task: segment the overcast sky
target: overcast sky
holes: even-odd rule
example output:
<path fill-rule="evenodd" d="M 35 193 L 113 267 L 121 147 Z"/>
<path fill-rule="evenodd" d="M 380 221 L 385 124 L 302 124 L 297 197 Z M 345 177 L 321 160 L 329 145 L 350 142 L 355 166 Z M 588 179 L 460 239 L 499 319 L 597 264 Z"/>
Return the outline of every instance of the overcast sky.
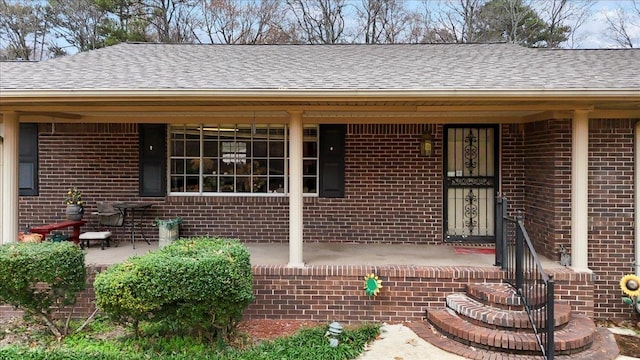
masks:
<path fill-rule="evenodd" d="M 620 47 L 608 35 L 606 15 L 614 16 L 617 8 L 627 9 L 627 14 L 633 14 L 633 3 L 629 0 L 594 0 L 594 5 L 592 9 L 593 13 L 589 21 L 584 24 L 578 31 L 576 45 L 581 48 L 601 48 Z M 629 31 L 633 33 L 634 44 L 640 44 L 640 15 L 635 12 L 635 24 L 629 24 Z"/>

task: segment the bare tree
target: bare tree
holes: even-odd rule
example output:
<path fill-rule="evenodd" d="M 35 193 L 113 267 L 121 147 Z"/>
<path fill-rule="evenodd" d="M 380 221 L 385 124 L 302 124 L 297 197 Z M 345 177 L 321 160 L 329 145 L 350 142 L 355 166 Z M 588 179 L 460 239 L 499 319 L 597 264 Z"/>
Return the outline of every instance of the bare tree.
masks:
<path fill-rule="evenodd" d="M 285 15 L 281 0 L 251 0 L 247 1 L 233 0 L 205 0 L 203 15 L 203 24 L 206 35 L 211 43 L 240 44 L 257 44 L 287 42 L 288 34 L 283 30 Z"/>
<path fill-rule="evenodd" d="M 616 42 L 616 44 L 622 47 L 634 48 L 640 45 L 640 40 L 637 35 L 634 37 L 633 29 L 635 29 L 636 33 L 640 33 L 640 2 L 636 0 L 632 0 L 631 7 L 630 9 L 624 10 L 620 8 L 616 9 L 615 15 L 606 14 L 607 24 L 608 22 L 609 37 Z"/>
<path fill-rule="evenodd" d="M 2 57 L 7 59 L 38 60 L 45 58 L 47 56 L 48 46 L 47 39 L 48 31 L 47 14 L 48 8 L 37 1 L 28 1 L 12 2 L 5 0 L 1 0 L 0 5 L 0 35 L 2 39 L 0 46 L 4 46 Z"/>
<path fill-rule="evenodd" d="M 147 17 L 157 41 L 164 43 L 192 43 L 196 37 L 194 33 L 196 25 L 196 20 L 197 16 L 196 11 L 198 3 L 194 0 L 146 0 L 145 4 L 147 11 Z"/>
<path fill-rule="evenodd" d="M 287 4 L 292 12 L 300 32 L 299 34 L 304 42 L 312 44 L 334 44 L 346 41 L 345 34 L 345 13 L 347 4 L 345 0 L 287 0 Z"/>
<path fill-rule="evenodd" d="M 51 9 L 51 22 L 54 27 L 53 31 L 57 37 L 63 38 L 70 46 L 74 47 L 79 51 L 85 51 L 98 48 L 103 46 L 103 38 L 100 33 L 100 28 L 107 15 L 105 10 L 97 6 L 93 0 L 54 0 L 50 1 Z"/>
<path fill-rule="evenodd" d="M 379 43 L 382 32 L 382 26 L 379 19 L 384 5 L 384 0 L 362 0 L 361 7 L 356 8 L 356 13 L 358 17 L 360 27 L 364 36 L 364 44 Z"/>
<path fill-rule="evenodd" d="M 440 7 L 438 11 L 437 20 L 439 29 L 436 31 L 449 41 L 446 42 L 466 43 L 477 42 L 478 31 L 477 30 L 479 13 L 481 8 L 484 4 L 485 0 L 449 0 L 444 3 L 444 7 Z"/>
<path fill-rule="evenodd" d="M 575 36 L 577 31 L 591 15 L 591 10 L 595 2 L 589 1 L 561 0 L 537 0 L 531 5 L 538 9 L 538 13 L 547 25 L 547 34 L 546 47 L 555 48 L 559 47 L 564 41 L 568 41 L 568 46 L 574 47 L 577 40 Z"/>

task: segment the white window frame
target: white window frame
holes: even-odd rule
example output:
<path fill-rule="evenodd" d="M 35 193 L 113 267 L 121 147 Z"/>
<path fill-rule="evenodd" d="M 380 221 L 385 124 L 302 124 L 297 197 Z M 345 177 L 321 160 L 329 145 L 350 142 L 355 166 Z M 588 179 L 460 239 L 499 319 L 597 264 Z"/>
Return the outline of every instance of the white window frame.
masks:
<path fill-rule="evenodd" d="M 168 160 L 167 173 L 168 195 L 173 196 L 215 196 L 280 197 L 289 196 L 289 129 L 287 124 L 260 124 L 270 129 L 274 127 L 284 127 L 284 145 L 283 156 L 271 157 L 268 152 L 266 157 L 258 157 L 254 159 L 269 161 L 275 159 L 284 161 L 284 191 L 250 192 L 236 192 L 235 186 L 233 191 L 226 192 L 220 191 L 220 183 L 223 175 L 218 173 L 214 174 L 218 179 L 218 191 L 204 191 L 205 175 L 203 171 L 205 160 L 211 157 L 204 156 L 204 148 L 205 140 L 204 136 L 205 128 L 230 128 L 237 133 L 241 129 L 246 129 L 249 125 L 254 131 L 256 126 L 244 123 L 228 124 L 223 122 L 211 124 L 170 124 L 169 131 L 167 153 Z M 187 156 L 186 152 L 179 156 L 173 155 L 174 137 L 175 128 L 182 129 L 185 135 L 189 129 L 199 131 L 199 157 Z M 315 175 L 304 175 L 304 180 L 315 177 L 315 192 L 304 192 L 304 197 L 317 197 L 319 193 L 319 125 L 305 124 L 305 129 L 316 128 L 315 138 L 316 148 L 315 157 L 304 156 L 302 161 L 309 160 L 315 161 Z M 182 173 L 173 172 L 174 168 L 173 164 L 174 160 L 197 160 L 199 168 L 197 174 L 189 174 L 185 168 Z M 187 176 L 198 177 L 198 191 L 187 191 Z M 173 178 L 183 176 L 183 187 L 186 191 L 173 191 Z M 218 149 L 217 160 L 224 156 L 221 152 L 220 144 L 225 142 L 219 135 L 217 139 Z M 234 165 L 234 172 L 228 176 L 232 177 L 235 185 L 238 176 L 236 167 Z M 250 153 L 245 156 L 251 162 L 254 158 Z M 256 142 L 252 132 L 250 141 L 252 145 Z M 250 174 L 246 175 L 253 179 L 254 175 L 252 165 Z M 278 176 L 266 174 L 267 178 L 277 178 Z M 304 142 L 310 142 L 308 136 L 304 135 Z M 266 146 L 269 147 L 269 139 Z"/>

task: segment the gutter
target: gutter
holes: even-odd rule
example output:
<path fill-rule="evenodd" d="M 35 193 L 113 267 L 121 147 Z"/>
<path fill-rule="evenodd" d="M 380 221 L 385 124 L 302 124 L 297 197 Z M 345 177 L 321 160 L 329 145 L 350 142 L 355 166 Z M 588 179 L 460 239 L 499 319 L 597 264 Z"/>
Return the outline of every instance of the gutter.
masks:
<path fill-rule="evenodd" d="M 427 98 L 480 99 L 512 99 L 516 100 L 529 99 L 539 100 L 544 99 L 555 100 L 568 98 L 584 100 L 607 99 L 617 98 L 632 101 L 634 98 L 640 100 L 640 89 L 636 88 L 606 89 L 477 89 L 470 90 L 442 89 L 427 89 L 371 90 L 349 89 L 340 90 L 330 89 L 290 89 L 281 89 L 104 89 L 62 89 L 58 90 L 44 89 L 0 89 L 0 98 L 6 99 L 33 98 L 54 100 L 58 98 L 94 98 L 98 99 L 113 98 L 118 98 L 130 100 L 134 98 L 146 99 L 179 97 L 184 98 L 222 99 L 227 100 L 250 100 L 254 99 L 265 100 L 303 100 L 310 99 L 314 100 L 383 99 L 423 99 Z"/>

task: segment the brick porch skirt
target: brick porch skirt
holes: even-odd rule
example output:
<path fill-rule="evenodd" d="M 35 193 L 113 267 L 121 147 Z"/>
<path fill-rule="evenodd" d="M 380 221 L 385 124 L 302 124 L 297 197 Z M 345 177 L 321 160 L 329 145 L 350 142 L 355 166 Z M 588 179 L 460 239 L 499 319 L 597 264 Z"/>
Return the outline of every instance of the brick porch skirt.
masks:
<path fill-rule="evenodd" d="M 288 268 L 284 265 L 254 265 L 253 270 L 255 300 L 244 313 L 245 318 L 291 319 L 350 322 L 376 321 L 399 322 L 423 320 L 426 307 L 445 306 L 445 295 L 456 292 L 465 292 L 465 283 L 492 282 L 502 282 L 504 273 L 497 268 L 461 266 L 454 267 L 331 265 L 300 268 Z M 559 268 L 552 271 L 555 281 L 555 299 L 565 301 L 572 305 L 572 310 L 592 318 L 594 313 L 594 286 L 591 273 L 579 273 L 567 268 Z M 95 274 L 107 268 L 106 266 L 88 266 L 88 289 L 80 294 L 78 302 L 72 311 L 75 318 L 85 318 L 95 310 L 93 284 Z M 364 291 L 364 276 L 373 272 L 383 281 L 379 296 L 369 298 Z M 20 316 L 20 312 L 7 305 L 0 305 L 0 319 Z"/>

